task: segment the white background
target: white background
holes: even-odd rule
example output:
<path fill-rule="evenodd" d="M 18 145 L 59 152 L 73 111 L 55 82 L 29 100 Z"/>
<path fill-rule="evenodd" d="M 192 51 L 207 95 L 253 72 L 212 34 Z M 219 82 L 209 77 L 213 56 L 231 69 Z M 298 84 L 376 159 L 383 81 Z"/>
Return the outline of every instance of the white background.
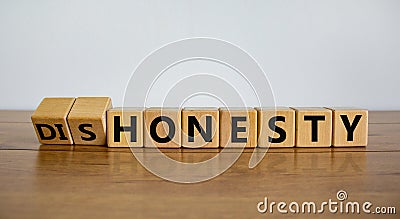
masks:
<path fill-rule="evenodd" d="M 400 1 L 377 0 L 373 1 L 362 0 L 310 1 L 115 1 L 59 1 L 55 0 L 41 1 L 0 0 L 0 109 L 34 109 L 45 96 L 88 96 L 92 95 L 111 96 L 115 106 L 121 106 L 124 90 L 132 71 L 148 53 L 167 43 L 189 37 L 212 37 L 232 42 L 248 52 L 260 63 L 270 80 L 278 105 L 293 106 L 358 106 L 374 110 L 400 109 Z"/>

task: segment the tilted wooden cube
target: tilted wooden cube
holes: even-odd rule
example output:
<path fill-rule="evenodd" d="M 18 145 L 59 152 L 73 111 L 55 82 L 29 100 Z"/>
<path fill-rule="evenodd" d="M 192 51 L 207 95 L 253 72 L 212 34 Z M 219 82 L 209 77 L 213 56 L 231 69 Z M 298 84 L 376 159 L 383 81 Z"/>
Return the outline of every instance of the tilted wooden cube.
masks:
<path fill-rule="evenodd" d="M 114 108 L 107 111 L 107 143 L 108 147 L 144 147 L 143 134 L 143 116 L 144 108 Z"/>
<path fill-rule="evenodd" d="M 41 144 L 73 144 L 73 140 L 67 121 L 67 117 L 75 101 L 75 98 L 44 98 L 31 117 L 32 122 L 34 126 L 38 139 Z"/>
<path fill-rule="evenodd" d="M 296 147 L 330 147 L 332 144 L 332 111 L 328 109 L 324 108 L 316 107 L 301 107 L 297 108 L 293 108 L 296 110 Z"/>
<path fill-rule="evenodd" d="M 364 109 L 350 108 L 337 107 L 335 108 L 330 108 L 333 112 L 333 134 L 332 145 L 336 147 L 347 146 L 366 146 L 368 142 L 368 111 Z"/>
<path fill-rule="evenodd" d="M 152 108 L 147 108 L 144 113 L 144 130 L 145 142 L 144 140 L 145 147 L 171 148 L 181 148 L 181 108 L 164 108 L 154 107 Z"/>
<path fill-rule="evenodd" d="M 106 111 L 112 107 L 111 99 L 108 97 L 78 97 L 75 102 L 67 118 L 74 141 L 75 144 L 82 145 L 106 145 Z"/>
<path fill-rule="evenodd" d="M 242 148 L 244 147 L 249 148 L 253 148 L 257 146 L 257 111 L 253 108 L 219 108 L 220 119 L 219 123 L 220 143 L 220 147 L 238 147 Z"/>
<path fill-rule="evenodd" d="M 258 112 L 258 147 L 295 147 L 295 110 L 288 107 L 262 107 L 260 108 L 256 108 Z"/>
<path fill-rule="evenodd" d="M 182 110 L 182 146 L 190 148 L 219 148 L 219 112 L 218 108 L 193 108 L 189 107 Z"/>

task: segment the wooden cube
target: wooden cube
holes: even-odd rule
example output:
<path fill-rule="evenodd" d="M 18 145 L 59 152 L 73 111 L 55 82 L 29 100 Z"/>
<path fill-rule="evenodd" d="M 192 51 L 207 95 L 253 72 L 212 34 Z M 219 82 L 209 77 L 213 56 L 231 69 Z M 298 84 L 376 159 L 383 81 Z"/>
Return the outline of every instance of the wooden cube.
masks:
<path fill-rule="evenodd" d="M 220 108 L 219 111 L 220 120 L 219 123 L 220 143 L 220 147 L 238 147 L 242 148 L 244 147 L 249 148 L 253 148 L 257 146 L 257 111 L 253 108 Z"/>
<path fill-rule="evenodd" d="M 177 108 L 163 108 L 155 107 L 146 109 L 144 113 L 144 125 L 145 147 L 171 148 L 181 148 L 181 109 Z"/>
<path fill-rule="evenodd" d="M 328 109 L 324 108 L 314 107 L 302 107 L 298 108 L 294 108 L 296 111 L 296 147 L 330 147 L 332 144 L 332 111 Z"/>
<path fill-rule="evenodd" d="M 107 143 L 108 147 L 144 147 L 143 134 L 143 116 L 144 108 L 114 108 L 107 111 Z"/>
<path fill-rule="evenodd" d="M 218 108 L 184 108 L 182 111 L 182 146 L 190 148 L 219 148 L 219 112 Z"/>
<path fill-rule="evenodd" d="M 112 107 L 111 99 L 108 97 L 78 97 L 75 102 L 68 116 L 68 121 L 74 142 L 75 144 L 84 145 L 106 145 L 106 111 Z"/>
<path fill-rule="evenodd" d="M 348 108 L 341 108 L 338 107 L 334 108 L 330 108 L 333 112 L 333 146 L 339 147 L 342 146 L 366 146 L 368 137 L 368 111 L 364 109 Z"/>
<path fill-rule="evenodd" d="M 295 110 L 288 107 L 262 107 L 260 108 L 256 108 L 258 112 L 258 147 L 295 147 Z"/>
<path fill-rule="evenodd" d="M 67 117 L 75 101 L 75 98 L 44 98 L 31 117 L 32 122 L 40 143 L 43 144 L 73 144 L 73 140 L 67 121 Z"/>

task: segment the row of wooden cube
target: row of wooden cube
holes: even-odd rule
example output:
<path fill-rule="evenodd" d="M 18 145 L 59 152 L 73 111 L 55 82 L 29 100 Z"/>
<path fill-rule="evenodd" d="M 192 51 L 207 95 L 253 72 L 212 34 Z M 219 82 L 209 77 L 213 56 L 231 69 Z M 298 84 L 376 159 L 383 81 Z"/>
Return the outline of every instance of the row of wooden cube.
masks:
<path fill-rule="evenodd" d="M 32 121 L 39 140 L 43 144 L 70 144 L 93 145 L 107 145 L 111 147 L 143 147 L 178 148 L 182 146 L 192 148 L 245 147 L 295 147 L 359 146 L 366 146 L 368 135 L 368 110 L 345 108 L 291 108 L 287 107 L 269 108 L 183 108 L 112 108 L 111 99 L 107 97 L 80 97 L 76 98 L 44 98 L 32 116 Z"/>

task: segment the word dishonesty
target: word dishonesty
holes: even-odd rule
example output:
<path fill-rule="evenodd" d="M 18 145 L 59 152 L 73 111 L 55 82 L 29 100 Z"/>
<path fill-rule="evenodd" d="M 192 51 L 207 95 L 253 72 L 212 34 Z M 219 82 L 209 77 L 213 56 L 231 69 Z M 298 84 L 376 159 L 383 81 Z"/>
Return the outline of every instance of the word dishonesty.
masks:
<path fill-rule="evenodd" d="M 44 98 L 31 117 L 40 144 L 106 145 L 110 147 L 120 147 L 199 148 L 236 147 L 242 148 L 267 147 L 341 147 L 366 146 L 368 135 L 368 110 L 353 108 L 293 107 L 221 108 L 113 108 L 110 97 L 80 97 L 76 98 Z"/>

